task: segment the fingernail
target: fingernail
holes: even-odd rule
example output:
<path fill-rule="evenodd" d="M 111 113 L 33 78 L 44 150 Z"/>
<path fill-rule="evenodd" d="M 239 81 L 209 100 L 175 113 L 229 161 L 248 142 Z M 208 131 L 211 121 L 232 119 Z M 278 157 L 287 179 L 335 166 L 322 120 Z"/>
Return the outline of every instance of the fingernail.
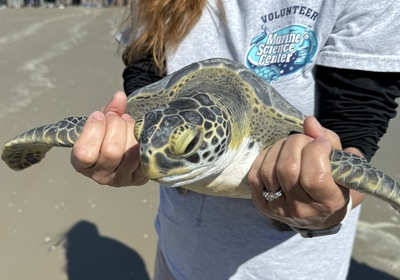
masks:
<path fill-rule="evenodd" d="M 104 121 L 104 114 L 98 111 L 92 113 L 92 117 L 96 119 L 96 120 L 103 121 Z"/>

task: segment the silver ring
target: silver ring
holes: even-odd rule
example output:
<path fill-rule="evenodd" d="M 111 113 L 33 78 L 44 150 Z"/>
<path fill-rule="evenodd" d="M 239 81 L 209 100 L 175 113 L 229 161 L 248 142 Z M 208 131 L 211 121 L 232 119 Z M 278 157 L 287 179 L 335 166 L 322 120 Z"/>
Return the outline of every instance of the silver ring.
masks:
<path fill-rule="evenodd" d="M 263 191 L 262 194 L 265 199 L 270 202 L 271 201 L 275 200 L 281 196 L 282 196 L 283 192 L 282 194 L 282 189 L 281 189 L 276 192 L 269 192 L 266 190 Z"/>

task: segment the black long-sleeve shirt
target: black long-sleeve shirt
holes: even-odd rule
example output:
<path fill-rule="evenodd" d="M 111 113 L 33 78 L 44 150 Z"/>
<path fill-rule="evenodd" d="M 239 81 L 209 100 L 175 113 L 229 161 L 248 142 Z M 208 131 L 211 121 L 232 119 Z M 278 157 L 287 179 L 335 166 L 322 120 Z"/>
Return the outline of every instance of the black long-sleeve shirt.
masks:
<path fill-rule="evenodd" d="M 354 70 L 340 69 L 318 66 L 316 72 L 316 84 L 318 96 L 316 115 L 321 124 L 337 133 L 339 135 L 343 147 L 354 147 L 359 149 L 369 161 L 378 148 L 378 143 L 380 139 L 386 132 L 390 119 L 396 117 L 396 109 L 398 105 L 395 100 L 400 96 L 400 73 L 393 73 L 373 72 Z"/>

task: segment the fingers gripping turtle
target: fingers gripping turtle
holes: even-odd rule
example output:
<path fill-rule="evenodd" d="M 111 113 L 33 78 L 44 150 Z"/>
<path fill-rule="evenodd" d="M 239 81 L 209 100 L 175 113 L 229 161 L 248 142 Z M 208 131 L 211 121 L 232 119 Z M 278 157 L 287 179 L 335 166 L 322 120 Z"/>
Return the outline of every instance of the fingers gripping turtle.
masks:
<path fill-rule="evenodd" d="M 214 195 L 244 198 L 251 198 L 251 193 L 245 178 L 258 153 L 294 131 L 302 132 L 304 116 L 258 76 L 240 64 L 226 59 L 209 59 L 188 66 L 155 83 L 133 93 L 129 97 L 126 112 L 136 119 L 135 134 L 140 146 L 140 162 L 147 177 L 166 186 L 175 187 L 181 186 L 197 192 Z M 4 147 L 2 158 L 12 169 L 21 170 L 39 162 L 52 146 L 72 147 L 85 124 L 86 118 L 69 117 L 57 123 L 30 130 L 7 142 Z M 400 210 L 400 185 L 359 157 L 343 151 L 334 150 L 331 154 L 331 166 L 333 178 L 339 185 L 375 196 L 391 204 L 395 209 Z"/>

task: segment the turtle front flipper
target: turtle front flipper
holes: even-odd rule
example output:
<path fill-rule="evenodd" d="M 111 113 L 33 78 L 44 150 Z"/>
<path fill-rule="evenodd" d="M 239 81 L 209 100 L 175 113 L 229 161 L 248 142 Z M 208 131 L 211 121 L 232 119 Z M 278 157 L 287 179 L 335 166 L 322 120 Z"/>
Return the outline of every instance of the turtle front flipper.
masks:
<path fill-rule="evenodd" d="M 332 175 L 336 183 L 342 186 L 364 193 L 369 194 L 389 203 L 394 209 L 400 213 L 400 184 L 396 182 L 390 177 L 374 167 L 365 159 L 353 154 L 339 150 L 333 150 L 330 157 L 331 163 L 331 169 Z"/>
<path fill-rule="evenodd" d="M 30 130 L 23 133 L 8 141 L 4 146 L 1 158 L 11 169 L 18 171 L 29 167 L 34 164 L 39 163 L 44 158 L 46 153 L 53 147 L 72 147 L 79 136 L 86 121 L 87 117 L 68 117 L 56 123 L 42 126 Z"/>

